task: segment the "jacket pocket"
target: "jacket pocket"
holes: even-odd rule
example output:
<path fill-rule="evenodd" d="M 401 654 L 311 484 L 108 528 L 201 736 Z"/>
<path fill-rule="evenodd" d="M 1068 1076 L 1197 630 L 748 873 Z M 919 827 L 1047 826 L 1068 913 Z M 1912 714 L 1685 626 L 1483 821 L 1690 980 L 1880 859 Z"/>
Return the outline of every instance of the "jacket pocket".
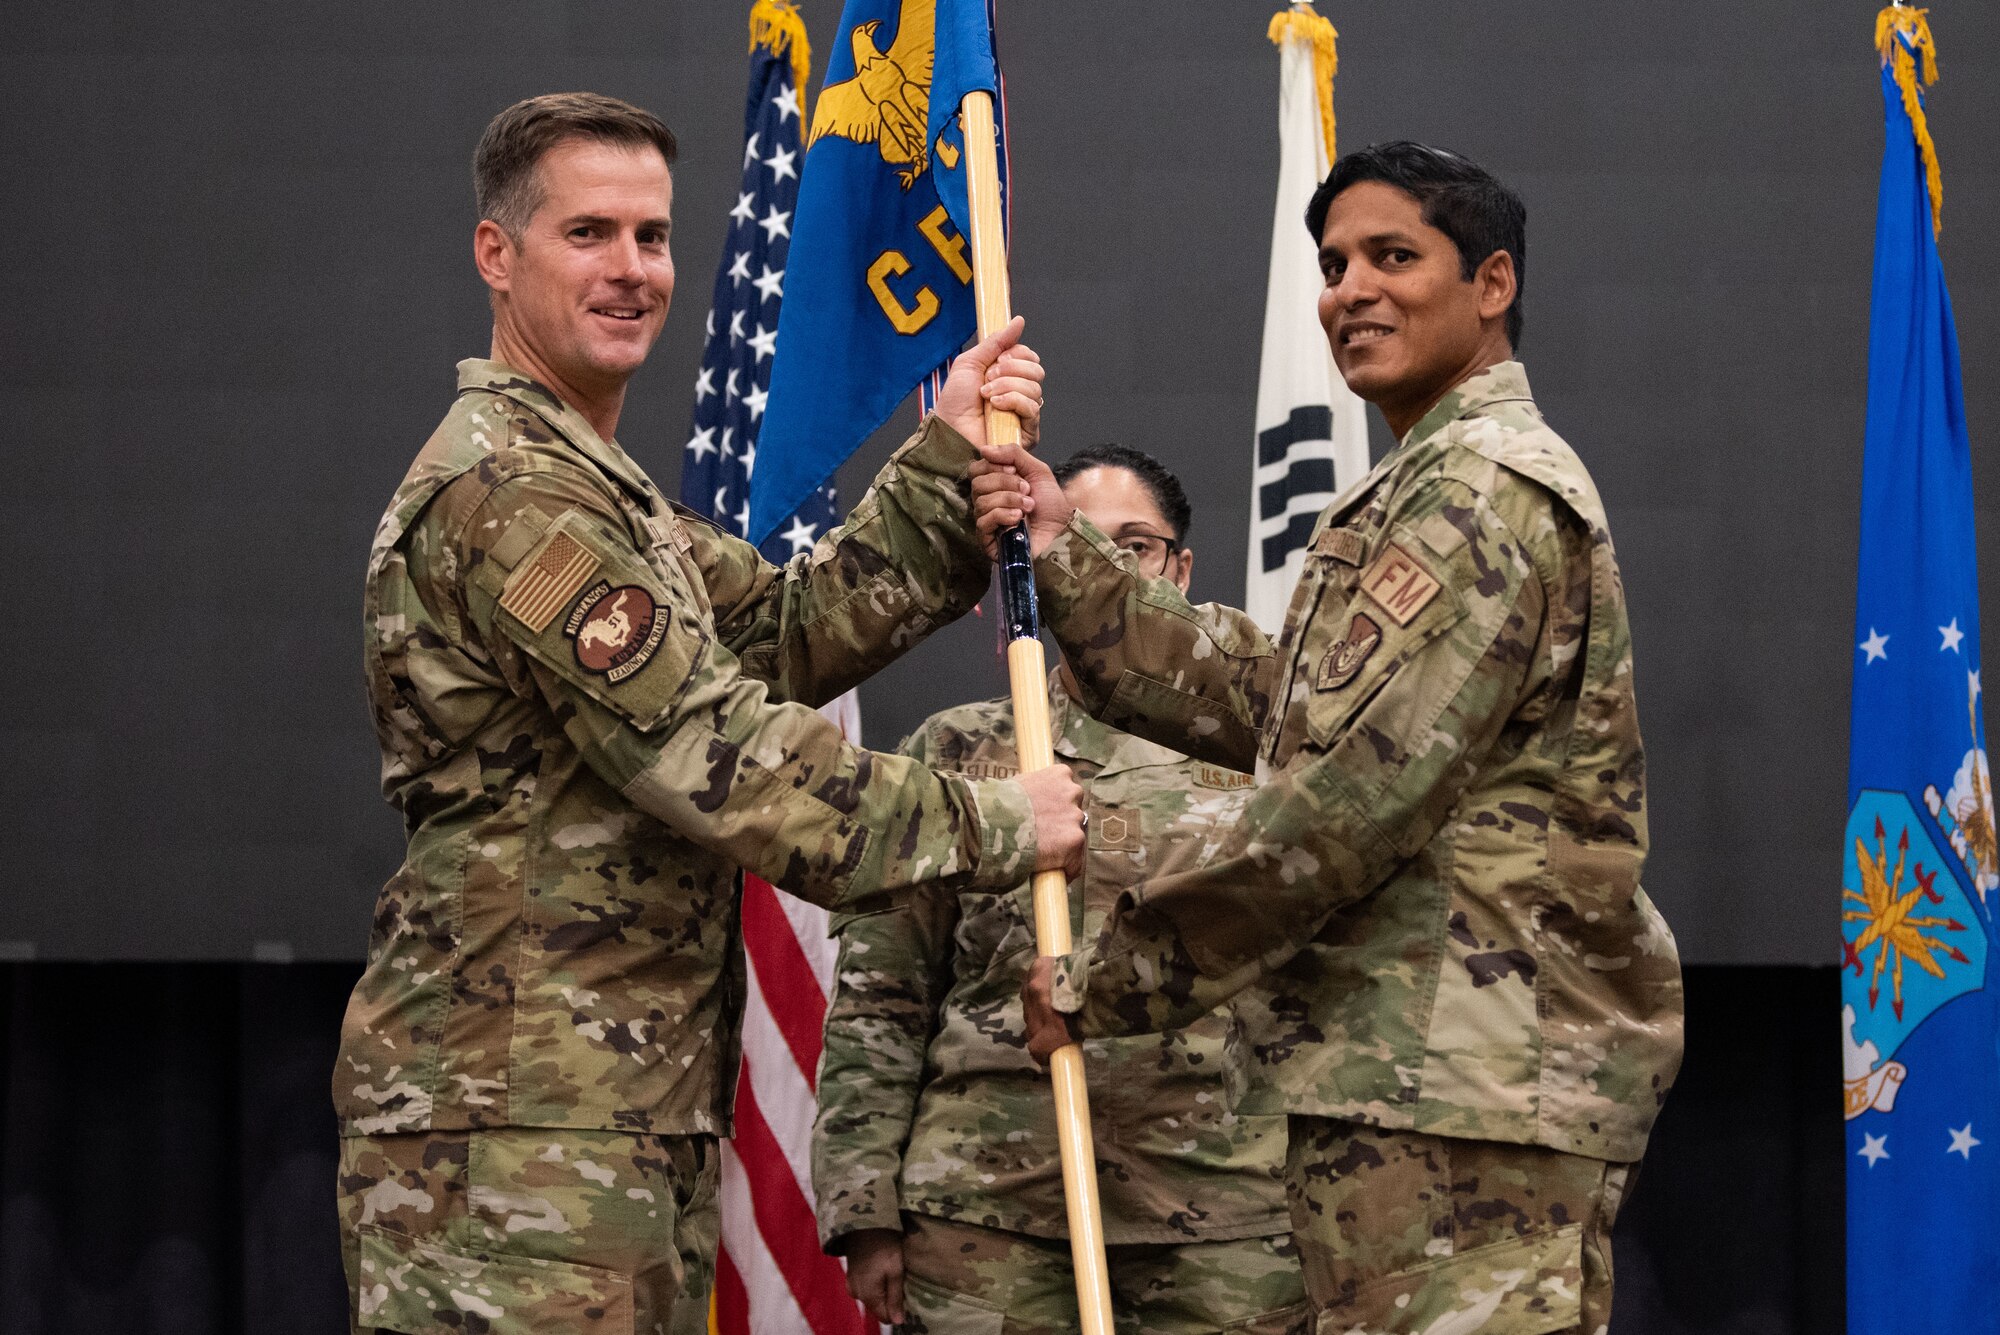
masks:
<path fill-rule="evenodd" d="M 1384 1277 L 1363 1288 L 1353 1301 L 1319 1313 L 1318 1335 L 1408 1335 L 1432 1330 L 1477 1331 L 1484 1335 L 1546 1335 L 1577 1325 L 1581 1320 L 1583 1225 L 1579 1223 L 1491 1244 Z"/>
<path fill-rule="evenodd" d="M 471 1328 L 497 1335 L 528 1335 L 558 1329 L 576 1335 L 633 1335 L 634 1307 L 631 1279 L 603 1268 L 442 1247 L 377 1227 L 361 1227 L 355 1310 L 357 1326 L 417 1335 L 462 1335 Z"/>
<path fill-rule="evenodd" d="M 1307 700 L 1306 719 L 1308 737 L 1323 749 L 1407 668 L 1424 666 L 1423 657 L 1430 644 L 1452 630 L 1466 614 L 1465 601 L 1453 587 L 1433 579 L 1433 593 L 1404 624 L 1368 597 L 1356 595 L 1342 612 L 1337 637 L 1323 648 L 1315 644 L 1316 661 L 1306 663 L 1311 690 Z"/>
<path fill-rule="evenodd" d="M 908 1320 L 898 1329 L 909 1332 L 927 1332 L 931 1335 L 1001 1335 L 1007 1314 L 997 1307 L 966 1295 L 949 1290 L 918 1275 L 905 1273 L 905 1302 Z"/>

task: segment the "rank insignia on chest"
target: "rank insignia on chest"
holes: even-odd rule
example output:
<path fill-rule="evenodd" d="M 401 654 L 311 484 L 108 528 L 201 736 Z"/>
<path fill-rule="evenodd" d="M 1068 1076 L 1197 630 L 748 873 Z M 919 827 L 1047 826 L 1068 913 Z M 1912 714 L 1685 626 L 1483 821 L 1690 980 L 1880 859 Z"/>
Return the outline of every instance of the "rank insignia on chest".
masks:
<path fill-rule="evenodd" d="M 1136 851 L 1139 846 L 1137 822 L 1121 813 L 1093 811 L 1088 828 L 1088 840 L 1090 848 L 1097 851 Z"/>
<path fill-rule="evenodd" d="M 1351 681 L 1382 641 L 1380 626 L 1366 613 L 1354 613 L 1341 639 L 1329 648 L 1320 665 L 1316 680 L 1317 689 L 1331 689 L 1343 686 Z"/>
<path fill-rule="evenodd" d="M 533 633 L 539 634 L 583 587 L 600 564 L 595 554 L 560 530 L 551 537 L 535 560 L 516 569 L 509 578 L 499 601 L 500 608 L 514 616 Z"/>
<path fill-rule="evenodd" d="M 644 588 L 634 585 L 613 587 L 601 580 L 579 600 L 564 623 L 563 634 L 573 641 L 576 661 L 587 671 L 605 676 L 611 683 L 621 682 L 639 671 L 657 650 L 667 627 L 667 614 Z"/>
<path fill-rule="evenodd" d="M 1441 583 L 1399 545 L 1391 542 L 1361 576 L 1360 587 L 1389 614 L 1398 625 L 1406 627 L 1441 590 Z"/>

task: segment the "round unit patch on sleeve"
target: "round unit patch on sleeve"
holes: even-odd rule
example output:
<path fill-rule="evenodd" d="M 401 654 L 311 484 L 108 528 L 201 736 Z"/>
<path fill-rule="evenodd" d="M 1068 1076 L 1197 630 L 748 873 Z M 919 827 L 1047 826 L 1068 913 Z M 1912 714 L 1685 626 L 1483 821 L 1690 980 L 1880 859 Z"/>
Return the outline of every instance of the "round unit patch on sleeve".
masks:
<path fill-rule="evenodd" d="M 601 580 L 579 599 L 564 623 L 563 634 L 572 640 L 576 660 L 581 667 L 616 684 L 638 672 L 655 653 L 667 630 L 668 610 L 657 605 L 648 590 L 636 585 L 613 586 Z"/>

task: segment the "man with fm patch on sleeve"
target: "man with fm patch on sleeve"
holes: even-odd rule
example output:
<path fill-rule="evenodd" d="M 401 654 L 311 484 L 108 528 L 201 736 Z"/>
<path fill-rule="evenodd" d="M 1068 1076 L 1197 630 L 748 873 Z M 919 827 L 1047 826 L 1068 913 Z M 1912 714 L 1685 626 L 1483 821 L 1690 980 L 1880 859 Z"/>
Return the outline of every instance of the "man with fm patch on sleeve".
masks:
<path fill-rule="evenodd" d="M 367 967 L 349 1003 L 335 1075 L 344 1248 L 356 1328 L 410 1332 L 541 1329 L 616 1334 L 704 1330 L 716 1245 L 717 1136 L 729 1134 L 743 976 L 737 941 L 739 868 L 825 906 L 840 907 L 944 878 L 1007 889 L 1036 869 L 1077 866 L 1083 844 L 1080 790 L 1063 767 L 1013 779 L 967 779 L 852 747 L 811 707 L 840 694 L 976 602 L 989 581 L 965 482 L 988 401 L 1018 413 L 1030 440 L 1039 426 L 1041 366 L 1013 326 L 959 358 L 932 413 L 838 530 L 783 568 L 674 508 L 614 439 L 626 384 L 657 338 L 669 304 L 672 134 L 648 111 L 589 93 L 522 101 L 492 121 L 475 156 L 475 260 L 494 307 L 492 358 L 460 363 L 457 398 L 390 503 L 371 548 L 365 600 L 366 663 L 388 797 L 404 815 L 409 852 L 377 902 Z"/>
<path fill-rule="evenodd" d="M 1247 1017 L 1256 1061 L 1243 1111 L 1288 1113 L 1287 1193 L 1295 1242 L 1321 1331 L 1600 1333 L 1610 1320 L 1612 1222 L 1681 1058 L 1682 994 L 1675 943 L 1638 880 L 1647 846 L 1643 760 L 1624 597 L 1603 507 L 1581 459 L 1543 420 L 1518 361 L 1526 210 L 1515 193 L 1462 156 L 1399 142 L 1342 157 L 1315 195 L 1307 215 L 1325 273 L 1318 311 L 1347 385 L 1378 407 L 1400 443 L 1322 513 L 1277 645 L 1239 612 L 1190 605 L 1169 582 L 1143 578 L 1087 520 L 1075 518 L 1044 464 L 1019 451 L 988 449 L 996 470 L 976 479 L 982 527 L 1029 519 L 1045 618 L 1097 719 L 1259 778 L 1236 831 L 1209 864 L 1128 888 L 1095 944 L 1035 967 L 1023 992 L 1031 1052 L 1144 1025 L 1173 1029 L 1257 982 L 1263 1017 Z"/>

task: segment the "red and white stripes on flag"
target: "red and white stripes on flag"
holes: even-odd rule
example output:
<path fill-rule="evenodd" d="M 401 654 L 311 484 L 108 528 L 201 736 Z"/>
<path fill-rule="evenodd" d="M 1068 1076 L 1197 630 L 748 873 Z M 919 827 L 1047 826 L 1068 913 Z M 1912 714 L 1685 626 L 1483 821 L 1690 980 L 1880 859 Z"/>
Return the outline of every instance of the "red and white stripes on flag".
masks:
<path fill-rule="evenodd" d="M 809 1166 L 809 1146 L 823 1027 L 837 955 L 826 911 L 777 891 L 760 879 L 745 875 L 741 925 L 750 981 L 742 1028 L 742 1059 L 735 1106 L 735 1138 L 722 1146 L 720 1199 L 721 1239 L 711 1326 L 716 1335 L 871 1335 L 878 1329 L 847 1293 L 843 1263 L 824 1254 L 819 1244 Z M 852 742 L 860 738 L 858 705 L 852 692 L 822 709 Z"/>

